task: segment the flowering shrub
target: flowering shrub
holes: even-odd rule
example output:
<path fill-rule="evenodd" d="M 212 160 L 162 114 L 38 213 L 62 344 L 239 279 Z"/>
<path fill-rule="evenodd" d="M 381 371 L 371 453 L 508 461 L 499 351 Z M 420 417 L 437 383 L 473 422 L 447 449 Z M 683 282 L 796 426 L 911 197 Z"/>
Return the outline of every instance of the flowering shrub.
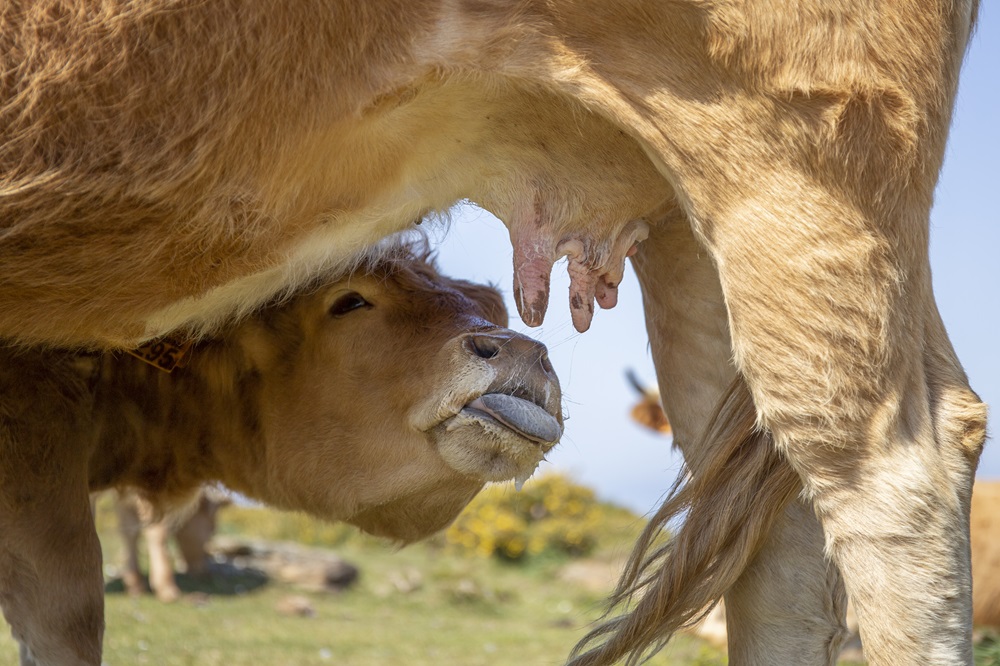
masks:
<path fill-rule="evenodd" d="M 520 560 L 545 553 L 574 556 L 588 555 L 593 551 L 610 516 L 622 514 L 622 510 L 597 502 L 593 491 L 558 474 L 550 474 L 528 483 L 520 493 L 507 486 L 495 486 L 486 489 L 475 498 L 445 533 L 447 547 L 462 553 L 484 557 L 495 556 L 509 560 Z"/>

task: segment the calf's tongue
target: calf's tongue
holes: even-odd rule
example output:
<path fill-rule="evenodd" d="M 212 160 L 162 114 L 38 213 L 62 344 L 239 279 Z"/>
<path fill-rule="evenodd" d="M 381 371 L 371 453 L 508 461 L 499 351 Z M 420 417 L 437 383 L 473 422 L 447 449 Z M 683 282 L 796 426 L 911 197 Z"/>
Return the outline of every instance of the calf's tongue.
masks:
<path fill-rule="evenodd" d="M 557 442 L 563 432 L 556 418 L 535 403 L 505 394 L 491 393 L 481 396 L 467 405 L 468 408 L 486 413 L 509 428 L 530 439 L 545 443 Z"/>

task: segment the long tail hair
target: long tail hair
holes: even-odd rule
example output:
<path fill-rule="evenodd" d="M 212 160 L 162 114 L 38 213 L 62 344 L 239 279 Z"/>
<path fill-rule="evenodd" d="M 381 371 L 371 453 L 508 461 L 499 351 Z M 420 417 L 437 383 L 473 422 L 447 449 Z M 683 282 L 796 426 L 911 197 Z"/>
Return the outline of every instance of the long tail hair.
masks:
<path fill-rule="evenodd" d="M 801 480 L 778 452 L 769 433 L 758 426 L 755 407 L 743 377 L 738 377 L 723 396 L 699 444 L 711 453 L 697 475 L 682 475 L 638 540 L 618 584 L 609 601 L 609 615 L 619 609 L 622 614 L 604 621 L 579 642 L 570 657 L 569 666 L 594 666 L 612 664 L 626 657 L 628 666 L 636 665 L 659 650 L 675 631 L 702 618 L 739 577 L 760 550 L 774 522 L 801 489 Z M 660 539 L 671 520 L 684 516 L 683 525 L 667 540 Z"/>

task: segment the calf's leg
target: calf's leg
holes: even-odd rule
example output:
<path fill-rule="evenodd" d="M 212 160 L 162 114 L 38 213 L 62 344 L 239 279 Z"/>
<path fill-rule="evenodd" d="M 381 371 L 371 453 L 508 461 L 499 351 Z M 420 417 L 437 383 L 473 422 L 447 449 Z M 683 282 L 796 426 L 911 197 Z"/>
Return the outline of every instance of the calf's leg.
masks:
<path fill-rule="evenodd" d="M 47 503 L 42 515 L 32 512 L 21 512 L 16 526 L 6 515 L 0 522 L 4 543 L 0 550 L 0 605 L 14 637 L 21 645 L 21 663 L 42 666 L 97 666 L 100 662 L 103 627 L 103 583 L 99 542 L 92 526 L 85 522 L 89 508 L 83 495 L 80 506 L 88 511 L 71 512 L 69 505 Z M 64 519 L 54 519 L 48 511 L 54 508 L 67 513 Z M 38 525 L 43 525 L 40 535 Z"/>
<path fill-rule="evenodd" d="M 0 360 L 0 606 L 16 640 L 21 644 L 22 663 L 40 666 L 100 666 L 103 625 L 103 584 L 100 547 L 91 512 L 87 479 L 87 461 L 90 443 L 82 440 L 81 415 L 89 409 L 84 385 L 61 379 L 59 360 L 7 353 Z"/>

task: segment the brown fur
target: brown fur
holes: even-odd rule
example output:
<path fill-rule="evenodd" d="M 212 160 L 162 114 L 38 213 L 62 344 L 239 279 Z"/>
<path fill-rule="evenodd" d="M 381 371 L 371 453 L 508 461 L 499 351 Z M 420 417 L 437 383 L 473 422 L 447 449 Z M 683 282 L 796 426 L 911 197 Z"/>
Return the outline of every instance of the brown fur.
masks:
<path fill-rule="evenodd" d="M 1000 528 L 997 524 L 997 507 L 1000 502 L 1000 482 L 980 480 L 974 485 L 970 513 L 970 537 L 973 586 L 972 622 L 977 627 L 1000 628 L 1000 534 Z M 695 634 L 721 648 L 725 648 L 727 641 L 727 627 L 725 613 L 721 604 L 705 617 L 711 622 L 697 624 L 693 628 Z M 860 640 L 857 636 L 858 628 L 856 617 L 848 606 L 847 628 L 853 635 L 846 643 L 860 645 Z M 849 662 L 858 660 L 850 657 L 845 657 Z"/>
<path fill-rule="evenodd" d="M 840 639 L 844 584 L 857 605 L 869 658 L 875 664 L 956 664 L 970 661 L 968 510 L 972 476 L 985 435 L 985 408 L 969 388 L 934 305 L 927 256 L 928 213 L 943 154 L 961 59 L 976 17 L 976 0 L 870 3 L 854 0 L 827 2 L 598 0 L 307 2 L 275 6 L 219 2 L 94 3 L 23 0 L 0 9 L 0 263 L 0 334 L 20 344 L 57 343 L 108 348 L 133 344 L 181 327 L 204 334 L 329 266 L 341 266 L 382 237 L 465 196 L 497 214 L 511 229 L 517 306 L 528 324 L 540 323 L 548 301 L 548 274 L 556 257 L 568 255 L 574 325 L 585 331 L 595 306 L 613 307 L 624 258 L 636 251 L 654 360 L 661 375 L 689 377 L 690 395 L 663 387 L 664 404 L 692 472 L 691 512 L 703 500 L 746 508 L 758 482 L 776 501 L 722 515 L 751 517 L 754 525 L 686 525 L 677 541 L 690 545 L 662 562 L 664 581 L 699 563 L 723 562 L 718 581 L 686 579 L 689 589 L 716 595 L 732 579 L 726 604 L 741 626 L 733 655 L 746 663 L 827 663 Z M 679 609 L 652 609 L 650 600 L 590 662 L 642 652 L 656 634 L 714 599 L 654 592 L 653 598 L 686 600 Z M 728 495 L 724 483 L 698 478 L 727 460 L 742 460 Z M 782 504 L 791 468 L 802 484 L 801 498 Z M 738 415 L 718 401 L 729 395 L 749 394 Z M 814 573 L 804 585 L 788 572 L 805 568 Z M 738 431 L 714 417 L 757 426 Z"/>

